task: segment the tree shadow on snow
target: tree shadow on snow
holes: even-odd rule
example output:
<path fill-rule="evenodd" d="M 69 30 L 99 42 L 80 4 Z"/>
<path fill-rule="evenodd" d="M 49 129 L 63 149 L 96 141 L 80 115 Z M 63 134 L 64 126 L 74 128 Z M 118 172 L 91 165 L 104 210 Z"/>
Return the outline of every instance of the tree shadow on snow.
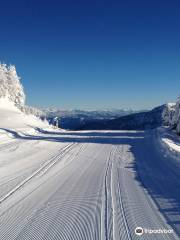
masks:
<path fill-rule="evenodd" d="M 101 132 L 90 132 L 86 133 L 78 132 L 64 132 L 54 133 L 42 131 L 43 134 L 39 135 L 24 134 L 26 133 L 21 134 L 13 130 L 8 129 L 4 129 L 0 129 L 3 130 L 11 134 L 14 138 L 18 139 L 27 140 L 38 140 L 56 142 L 71 142 L 86 143 L 107 144 L 121 144 L 126 143 L 126 139 L 143 138 L 143 132 L 118 132 L 106 133 L 108 134 Z"/>
<path fill-rule="evenodd" d="M 135 178 L 139 183 L 148 193 L 154 201 L 158 209 L 163 215 L 168 223 L 175 231 L 180 236 L 180 180 L 180 166 L 174 160 L 167 156 L 163 156 L 162 152 L 155 146 L 155 142 L 152 141 L 152 134 L 145 134 L 145 139 L 135 139 L 131 144 L 131 152 L 133 153 L 135 160 L 132 165 L 129 165 L 128 168 L 132 168 L 135 172 Z"/>

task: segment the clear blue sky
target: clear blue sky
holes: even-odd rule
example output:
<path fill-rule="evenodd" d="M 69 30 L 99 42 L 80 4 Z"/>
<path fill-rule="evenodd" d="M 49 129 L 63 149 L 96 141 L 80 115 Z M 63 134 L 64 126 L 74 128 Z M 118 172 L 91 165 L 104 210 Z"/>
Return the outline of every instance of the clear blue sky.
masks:
<path fill-rule="evenodd" d="M 124 1 L 118 0 L 101 1 L 97 0 L 85 1 L 86 0 L 44 1 L 40 0 L 20 1 L 1 1 L 0 12 L 0 58 L 1 62 L 16 64 L 18 73 L 22 78 L 27 97 L 27 103 L 36 106 L 58 106 L 65 109 L 74 108 L 86 109 L 115 108 L 130 108 L 139 109 L 150 108 L 168 101 L 175 100 L 180 93 L 180 1 L 168 0 L 161 1 L 157 0 L 128 0 Z"/>

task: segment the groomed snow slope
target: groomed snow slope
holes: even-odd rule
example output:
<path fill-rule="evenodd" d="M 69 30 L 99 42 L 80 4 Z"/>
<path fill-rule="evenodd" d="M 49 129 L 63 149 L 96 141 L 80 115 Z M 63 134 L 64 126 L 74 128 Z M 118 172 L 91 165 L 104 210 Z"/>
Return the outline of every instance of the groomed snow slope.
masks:
<path fill-rule="evenodd" d="M 175 133 L 177 132 L 173 131 L 167 127 L 164 127 L 157 129 L 157 139 L 158 139 L 161 146 L 161 151 L 168 159 L 169 157 L 172 159 L 176 160 L 178 165 L 179 163 L 180 165 L 180 137 Z"/>
<path fill-rule="evenodd" d="M 140 131 L 84 131 L 73 132 L 45 130 L 39 125 L 27 123 L 24 117 L 21 117 L 22 122 L 12 121 L 13 127 L 5 119 L 11 115 L 10 119 L 19 119 L 20 113 L 11 109 L 0 109 L 0 125 L 1 130 L 0 134 L 11 134 L 7 137 L 14 140 L 8 143 L 1 138 L 0 153 L 0 239 L 5 240 L 71 240 L 132 240 L 141 239 L 146 240 L 179 239 L 180 229 L 180 181 L 180 172 L 177 165 L 173 167 L 173 161 L 168 161 L 157 148 L 157 141 L 155 131 L 144 132 Z M 134 229 L 139 226 L 148 229 L 159 229 L 174 230 L 170 233 L 145 233 L 140 237 L 135 234 Z M 36 134 L 23 131 L 30 125 L 36 127 Z M 8 110 L 8 115 L 4 117 Z"/>
<path fill-rule="evenodd" d="M 44 128 L 49 126 L 48 124 L 42 121 L 36 117 L 32 115 L 27 115 L 23 113 L 15 106 L 13 102 L 9 101 L 8 98 L 0 98 L 0 128 L 20 129 L 27 129 L 33 127 L 44 127 Z"/>

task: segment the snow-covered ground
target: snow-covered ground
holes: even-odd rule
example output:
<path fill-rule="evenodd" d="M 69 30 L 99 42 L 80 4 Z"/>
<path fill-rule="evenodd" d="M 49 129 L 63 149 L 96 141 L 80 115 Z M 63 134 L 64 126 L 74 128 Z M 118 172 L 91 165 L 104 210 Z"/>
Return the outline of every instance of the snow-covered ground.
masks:
<path fill-rule="evenodd" d="M 13 102 L 10 101 L 6 98 L 0 98 L 0 128 L 20 129 L 29 129 L 35 127 L 40 127 L 45 128 L 49 126 L 47 122 L 42 121 L 36 117 L 32 115 L 27 115 L 21 112 L 18 108 L 14 106 Z"/>
<path fill-rule="evenodd" d="M 168 154 L 169 161 L 156 146 L 161 146 L 156 138 L 157 131 L 74 131 L 56 131 L 50 128 L 44 123 L 34 117 L 26 116 L 12 106 L 4 107 L 0 103 L 0 239 L 5 240 L 52 240 L 101 240 L 127 240 L 145 239 L 143 240 L 179 239 L 180 233 L 180 166 Z M 140 237 L 135 234 L 135 227 L 151 230 L 167 229 L 171 233 L 145 233 Z"/>
<path fill-rule="evenodd" d="M 173 159 L 177 161 L 177 165 L 178 164 L 180 163 L 180 138 L 176 133 L 176 132 L 166 127 L 162 127 L 158 129 L 156 135 L 159 142 L 161 148 L 161 152 L 165 155 L 165 157 Z"/>

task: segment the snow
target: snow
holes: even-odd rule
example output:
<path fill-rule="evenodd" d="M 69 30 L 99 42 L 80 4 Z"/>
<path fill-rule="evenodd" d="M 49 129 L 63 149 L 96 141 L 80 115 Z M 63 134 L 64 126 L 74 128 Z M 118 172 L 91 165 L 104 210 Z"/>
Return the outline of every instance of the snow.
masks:
<path fill-rule="evenodd" d="M 22 108 L 24 106 L 25 102 L 25 96 L 24 92 L 23 87 L 20 82 L 20 79 L 17 74 L 15 66 L 12 65 L 8 66 L 5 64 L 0 64 L 0 98 L 6 97 L 15 104 L 18 108 Z"/>
<path fill-rule="evenodd" d="M 168 147 L 171 151 L 178 152 L 180 153 L 180 144 L 178 144 L 178 143 L 173 141 L 173 140 L 166 138 L 162 138 L 162 140 Z"/>
<path fill-rule="evenodd" d="M 173 121 L 173 125 L 175 126 L 176 130 L 176 131 L 180 136 L 180 97 L 176 103 L 174 116 Z"/>
<path fill-rule="evenodd" d="M 168 146 L 170 150 L 173 150 L 177 152 L 180 152 L 180 145 L 176 145 L 178 144 L 173 141 L 167 138 L 162 138 L 162 140 L 166 145 L 167 143 L 167 147 Z"/>
<path fill-rule="evenodd" d="M 3 109 L 7 110 L 11 110 L 15 112 L 20 112 L 20 110 L 15 107 L 14 103 L 10 101 L 7 97 L 2 97 L 4 98 L 0 98 L 0 108 Z"/>
<path fill-rule="evenodd" d="M 27 115 L 19 110 L 15 105 L 14 103 L 10 101 L 7 97 L 3 97 L 5 98 L 0 98 L 0 128 L 2 132 L 2 129 L 13 129 L 31 131 L 29 130 L 33 131 L 35 127 L 44 128 L 48 128 L 49 126 L 47 122 L 43 121 L 36 117 L 32 115 Z"/>
<path fill-rule="evenodd" d="M 176 104 L 174 103 L 167 103 L 164 107 L 163 114 L 162 112 L 163 121 L 164 125 L 171 125 L 172 123 L 175 111 L 175 108 Z"/>
<path fill-rule="evenodd" d="M 164 111 L 163 114 L 164 121 L 165 125 L 170 126 L 173 130 L 174 128 L 179 136 L 180 134 L 180 97 L 175 104 L 167 104 L 167 106 Z"/>
<path fill-rule="evenodd" d="M 178 239 L 180 232 L 180 211 L 179 204 L 180 200 L 179 185 L 179 168 L 174 166 L 172 161 L 171 167 L 162 154 L 156 150 L 155 131 L 65 131 L 52 129 L 35 117 L 24 114 L 6 99 L 0 99 L 0 106 L 0 220 L 1 224 L 0 231 L 1 239 L 16 240 L 40 239 L 45 240 L 57 239 L 80 240 L 127 240 L 131 239 L 138 240 L 139 238 L 134 231 L 137 226 L 149 229 L 173 229 L 173 233 L 165 234 L 142 234 L 141 239 L 145 240 Z"/>
<path fill-rule="evenodd" d="M 158 146 L 160 146 L 160 149 L 163 154 L 168 158 L 176 160 L 178 162 L 180 162 L 180 139 L 175 132 L 176 131 L 172 131 L 170 128 L 166 127 L 162 127 L 157 129 L 157 134 Z"/>

